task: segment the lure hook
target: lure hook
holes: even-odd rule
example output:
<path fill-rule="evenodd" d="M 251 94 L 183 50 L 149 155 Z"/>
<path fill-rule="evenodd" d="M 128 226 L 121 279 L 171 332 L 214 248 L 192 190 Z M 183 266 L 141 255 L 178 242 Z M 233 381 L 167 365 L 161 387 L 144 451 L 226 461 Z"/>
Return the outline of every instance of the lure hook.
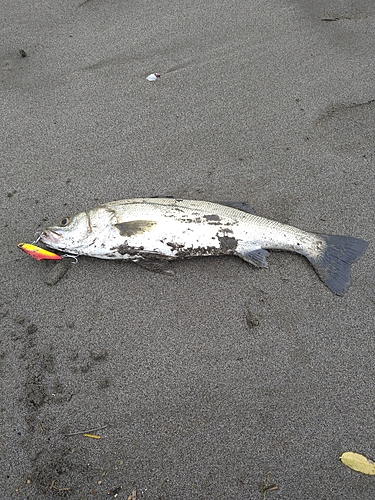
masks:
<path fill-rule="evenodd" d="M 64 258 L 69 258 L 73 259 L 72 265 L 73 264 L 74 264 L 78 263 L 78 259 L 77 256 L 73 255 L 66 254 L 62 254 L 61 257 Z"/>
<path fill-rule="evenodd" d="M 39 230 L 34 234 L 34 239 L 36 236 L 36 239 L 31 243 L 34 245 L 36 245 L 39 241 L 43 233 L 43 231 Z"/>

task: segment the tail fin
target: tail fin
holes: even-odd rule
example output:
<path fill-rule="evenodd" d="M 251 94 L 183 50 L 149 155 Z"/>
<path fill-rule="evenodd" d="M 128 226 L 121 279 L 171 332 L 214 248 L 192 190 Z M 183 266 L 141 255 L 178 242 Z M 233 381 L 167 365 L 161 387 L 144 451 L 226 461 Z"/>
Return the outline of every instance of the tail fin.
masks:
<path fill-rule="evenodd" d="M 304 254 L 313 266 L 320 279 L 337 295 L 344 295 L 350 284 L 350 265 L 363 255 L 367 248 L 368 243 L 362 239 L 352 237 L 317 234 L 326 244 L 324 251 L 317 257 L 314 257 Z"/>

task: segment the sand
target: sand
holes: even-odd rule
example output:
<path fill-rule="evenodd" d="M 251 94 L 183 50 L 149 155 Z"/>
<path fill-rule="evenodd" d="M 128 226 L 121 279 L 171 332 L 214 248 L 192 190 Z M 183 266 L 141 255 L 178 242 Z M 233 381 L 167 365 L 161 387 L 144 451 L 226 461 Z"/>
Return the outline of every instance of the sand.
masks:
<path fill-rule="evenodd" d="M 115 498 L 160 499 L 375 499 L 374 479 L 349 470 L 338 460 L 343 451 L 355 451 L 375 460 L 374 224 L 375 22 L 372 2 L 228 0 L 216 1 L 81 0 L 28 2 L 1 0 L 0 107 L 3 124 L 0 131 L 2 252 L 1 257 L 1 400 L 0 497 L 6 499 L 94 499 Z M 368 252 L 352 267 L 352 286 L 343 298 L 326 288 L 303 257 L 285 253 L 272 253 L 268 269 L 257 270 L 235 257 L 202 258 L 173 263 L 174 277 L 155 274 L 132 264 L 81 258 L 58 280 L 54 262 L 36 262 L 16 248 L 20 241 L 32 242 L 36 229 L 109 200 L 160 195 L 209 200 L 247 201 L 261 215 L 308 230 L 361 237 L 370 242 Z M 153 83 L 145 78 L 156 71 L 162 77 Z M 78 431 L 90 431 L 102 439 L 85 437 Z"/>

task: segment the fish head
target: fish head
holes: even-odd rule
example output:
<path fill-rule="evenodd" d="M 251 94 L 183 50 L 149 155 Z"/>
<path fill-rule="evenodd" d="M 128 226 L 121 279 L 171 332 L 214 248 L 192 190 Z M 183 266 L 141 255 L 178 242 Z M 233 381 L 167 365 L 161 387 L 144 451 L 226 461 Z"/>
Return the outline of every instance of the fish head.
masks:
<path fill-rule="evenodd" d="M 92 229 L 89 216 L 86 212 L 82 212 L 71 218 L 65 216 L 58 224 L 44 228 L 40 233 L 39 240 L 49 247 L 57 250 L 74 254 L 78 254 L 81 253 L 82 248 L 87 246 L 89 244 L 92 234 Z"/>

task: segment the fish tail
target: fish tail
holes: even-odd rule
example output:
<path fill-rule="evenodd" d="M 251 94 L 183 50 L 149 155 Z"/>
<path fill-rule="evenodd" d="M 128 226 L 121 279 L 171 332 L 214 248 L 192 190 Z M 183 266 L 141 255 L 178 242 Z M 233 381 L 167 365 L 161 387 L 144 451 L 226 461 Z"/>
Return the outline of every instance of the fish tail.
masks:
<path fill-rule="evenodd" d="M 358 238 L 344 236 L 317 234 L 315 235 L 324 242 L 323 249 L 320 254 L 312 256 L 306 252 L 304 254 L 313 266 L 320 279 L 337 295 L 344 295 L 350 284 L 350 265 L 363 255 L 367 248 L 368 243 L 362 239 Z"/>

